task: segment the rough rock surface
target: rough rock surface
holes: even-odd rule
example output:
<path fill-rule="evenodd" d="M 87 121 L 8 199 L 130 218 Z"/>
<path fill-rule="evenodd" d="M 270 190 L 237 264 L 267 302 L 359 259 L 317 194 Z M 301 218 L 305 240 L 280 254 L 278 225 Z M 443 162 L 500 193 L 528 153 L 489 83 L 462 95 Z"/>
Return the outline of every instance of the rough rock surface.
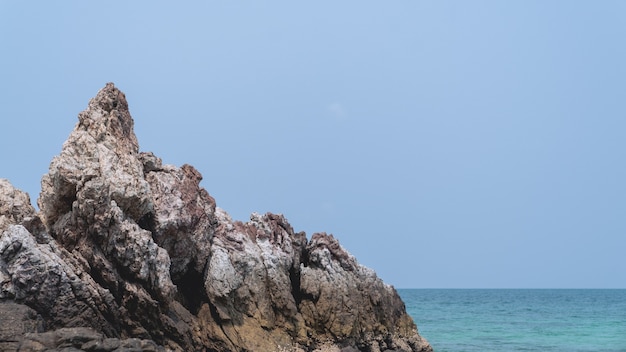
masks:
<path fill-rule="evenodd" d="M 0 178 L 0 232 L 4 231 L 9 225 L 22 223 L 24 220 L 34 216 L 35 214 L 35 210 L 31 204 L 29 195 L 13 187 L 8 180 Z"/>
<path fill-rule="evenodd" d="M 111 351 L 151 350 L 204 351 L 432 351 L 430 345 L 422 338 L 395 290 L 381 281 L 373 271 L 362 266 L 331 235 L 316 233 L 308 240 L 305 233 L 295 231 L 281 214 L 253 214 L 248 222 L 234 221 L 199 184 L 203 176 L 189 164 L 178 167 L 167 165 L 151 153 L 140 152 L 125 95 L 110 82 L 92 99 L 57 157 L 52 160 L 48 174 L 44 175 L 36 214 L 27 195 L 0 178 L 0 317 L 0 350 L 60 350 Z"/>
<path fill-rule="evenodd" d="M 0 303 L 0 316 L 2 321 L 0 324 L 0 351 L 14 351 L 18 348 L 23 336 L 27 333 L 43 332 L 43 319 L 32 309 L 25 305 L 9 302 Z"/>

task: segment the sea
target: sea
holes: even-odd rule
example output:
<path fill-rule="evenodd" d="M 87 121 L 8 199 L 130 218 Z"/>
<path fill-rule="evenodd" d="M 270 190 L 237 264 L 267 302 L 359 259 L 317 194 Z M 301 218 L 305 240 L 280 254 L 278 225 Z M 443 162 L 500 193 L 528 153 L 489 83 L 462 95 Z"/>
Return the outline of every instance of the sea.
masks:
<path fill-rule="evenodd" d="M 431 343 L 435 352 L 498 351 L 618 352 L 626 352 L 626 289 L 398 289 L 399 293 L 406 305 L 407 311 L 417 324 L 419 333 Z"/>

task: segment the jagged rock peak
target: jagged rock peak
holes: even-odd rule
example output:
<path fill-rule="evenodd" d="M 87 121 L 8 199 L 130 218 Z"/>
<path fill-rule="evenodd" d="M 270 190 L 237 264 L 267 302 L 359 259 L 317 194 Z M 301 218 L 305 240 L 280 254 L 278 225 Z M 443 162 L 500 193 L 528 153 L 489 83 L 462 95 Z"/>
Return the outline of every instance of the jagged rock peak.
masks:
<path fill-rule="evenodd" d="M 49 168 L 49 173 L 42 178 L 42 189 L 38 202 L 44 223 L 50 230 L 59 218 L 71 210 L 78 195 L 91 192 L 88 198 L 93 198 L 93 194 L 98 194 L 116 202 L 126 215 L 137 221 L 152 210 L 150 203 L 150 188 L 144 177 L 144 165 L 138 157 L 139 146 L 133 129 L 134 123 L 129 111 L 125 95 L 115 87 L 113 83 L 107 83 L 89 103 L 87 109 L 78 114 L 79 121 L 63 146 L 61 154 L 53 159 Z"/>
<path fill-rule="evenodd" d="M 50 163 L 49 171 L 42 179 L 42 188 L 38 201 L 40 212 L 35 213 L 26 194 L 0 179 L 0 350 L 25 350 L 69 347 L 63 341 L 72 340 L 74 349 L 108 351 L 101 344 L 113 346 L 140 346 L 145 350 L 200 351 L 296 351 L 300 352 L 347 351 L 396 351 L 429 352 L 433 349 L 420 335 L 397 292 L 356 260 L 333 236 L 323 233 L 313 234 L 309 241 L 304 232 L 296 232 L 283 215 L 253 213 L 248 222 L 234 221 L 200 185 L 202 174 L 189 164 L 178 167 L 165 164 L 151 152 L 140 153 L 125 95 L 110 82 L 92 99 L 57 156 Z M 2 331 L 13 331 L 3 326 L 12 320 L 1 319 L 3 311 L 21 312 L 17 320 L 32 321 L 19 331 L 25 335 L 2 345 Z M 6 306 L 7 302 L 29 306 Z"/>
<path fill-rule="evenodd" d="M 130 114 L 125 94 L 115 87 L 113 83 L 109 82 L 90 101 L 87 109 L 79 114 L 79 123 L 76 129 L 81 129 L 86 131 L 92 135 L 97 141 L 114 141 L 122 144 L 116 147 L 125 147 L 129 152 L 137 153 L 139 149 L 138 142 L 134 132 L 134 122 Z"/>

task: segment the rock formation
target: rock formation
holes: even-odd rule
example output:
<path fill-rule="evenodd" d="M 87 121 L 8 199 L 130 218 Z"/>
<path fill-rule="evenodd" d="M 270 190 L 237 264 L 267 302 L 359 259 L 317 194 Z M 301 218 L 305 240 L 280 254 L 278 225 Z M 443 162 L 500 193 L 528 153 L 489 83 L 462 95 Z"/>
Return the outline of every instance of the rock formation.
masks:
<path fill-rule="evenodd" d="M 419 334 L 396 291 L 381 281 L 373 271 L 362 266 L 331 235 L 316 233 L 308 240 L 304 232 L 296 232 L 281 214 L 252 214 L 249 222 L 234 221 L 199 184 L 203 176 L 189 164 L 178 167 L 163 164 L 153 153 L 140 153 L 125 95 L 109 83 L 90 101 L 87 109 L 79 114 L 77 124 L 43 178 L 37 213 L 30 203 L 28 195 L 12 187 L 7 180 L 0 181 L 0 350 L 39 351 L 64 348 L 89 351 L 165 351 L 432 351 L 431 347 Z"/>

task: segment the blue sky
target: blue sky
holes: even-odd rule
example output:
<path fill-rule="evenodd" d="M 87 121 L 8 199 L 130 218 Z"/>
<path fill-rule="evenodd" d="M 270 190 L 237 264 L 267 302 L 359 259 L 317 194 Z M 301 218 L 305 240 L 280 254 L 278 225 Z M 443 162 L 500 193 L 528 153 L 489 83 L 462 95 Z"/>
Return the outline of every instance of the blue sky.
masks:
<path fill-rule="evenodd" d="M 385 281 L 401 288 L 495 287 L 626 287 L 626 107 L 626 3 L 622 1 L 358 1 L 184 2 L 44 2 L 16 2 L 0 1 L 0 102 L 2 109 L 0 176 L 37 198 L 40 179 L 77 121 L 77 115 L 104 84 L 112 80 L 126 94 L 142 151 L 152 151 L 170 165 L 193 164 L 204 176 L 202 184 L 235 219 L 247 220 L 251 211 L 283 213 L 297 231 L 333 233 L 360 262 L 376 270 Z"/>

